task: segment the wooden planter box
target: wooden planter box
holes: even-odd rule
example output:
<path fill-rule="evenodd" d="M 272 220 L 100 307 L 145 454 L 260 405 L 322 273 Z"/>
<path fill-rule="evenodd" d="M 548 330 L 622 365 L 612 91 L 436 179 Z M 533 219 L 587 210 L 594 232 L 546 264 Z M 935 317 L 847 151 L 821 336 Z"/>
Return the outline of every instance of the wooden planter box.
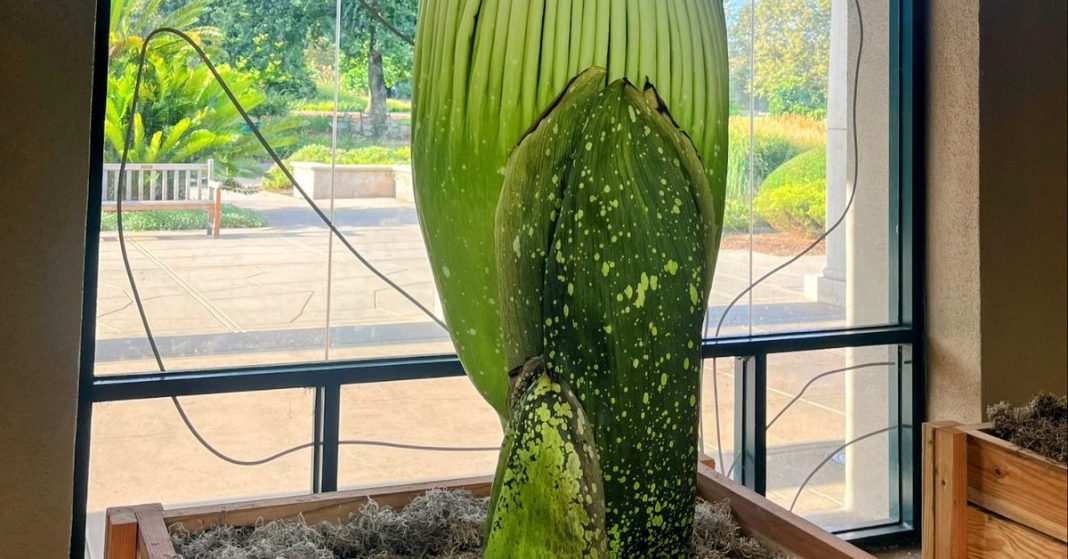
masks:
<path fill-rule="evenodd" d="M 936 422 L 924 424 L 923 519 L 923 559 L 1004 558 L 1068 558 L 1068 489 L 1065 466 L 993 436 L 987 432 L 991 424 L 964 425 L 954 422 Z"/>
<path fill-rule="evenodd" d="M 309 525 L 324 522 L 338 523 L 348 519 L 350 513 L 358 511 L 369 499 L 399 509 L 418 495 L 432 488 L 466 489 L 478 496 L 488 496 L 492 477 L 477 477 L 425 483 L 372 487 L 324 494 L 165 510 L 159 504 L 107 509 L 104 559 L 173 559 L 175 552 L 169 536 L 170 525 L 181 524 L 191 532 L 199 532 L 221 524 L 244 526 L 301 515 Z M 875 559 L 871 555 L 839 539 L 744 487 L 720 475 L 704 465 L 698 467 L 698 494 L 708 500 L 729 499 L 736 518 L 746 532 L 762 538 L 770 545 L 801 559 Z"/>

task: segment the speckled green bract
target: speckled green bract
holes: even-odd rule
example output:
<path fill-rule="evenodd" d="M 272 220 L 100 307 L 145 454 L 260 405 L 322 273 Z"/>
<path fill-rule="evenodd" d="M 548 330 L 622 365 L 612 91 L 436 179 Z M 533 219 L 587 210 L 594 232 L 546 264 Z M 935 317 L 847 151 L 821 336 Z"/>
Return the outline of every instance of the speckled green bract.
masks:
<path fill-rule="evenodd" d="M 508 162 L 496 217 L 496 243 L 499 295 L 506 360 L 511 365 L 522 364 L 527 357 L 543 355 L 544 341 L 543 294 L 545 273 L 549 257 L 551 237 L 559 216 L 567 174 L 574 164 L 576 146 L 580 144 L 589 110 L 605 86 L 605 71 L 600 68 L 591 68 L 577 77 L 535 127 L 523 140 Z"/>
<path fill-rule="evenodd" d="M 715 0 L 421 0 L 415 57 L 413 115 L 413 161 L 416 201 L 432 267 L 453 342 L 474 385 L 502 416 L 506 414 L 507 370 L 518 363 L 505 361 L 494 252 L 494 217 L 503 179 L 501 171 L 520 139 L 572 79 L 591 66 L 606 68 L 606 83 L 626 76 L 635 84 L 654 83 L 681 126 L 694 140 L 708 174 L 717 213 L 721 215 L 726 167 L 728 99 L 726 35 L 721 1 Z"/>
<path fill-rule="evenodd" d="M 651 85 L 643 91 L 622 80 L 604 87 L 603 70 L 591 69 L 580 76 L 523 142 L 508 163 L 497 220 L 497 252 L 508 358 L 544 353 L 548 370 L 570 384 L 593 426 L 604 484 L 609 550 L 613 557 L 684 557 L 692 554 L 692 524 L 695 497 L 696 437 L 701 325 L 716 254 L 712 251 L 719 234 L 712 197 L 702 165 L 689 139 L 676 127 Z"/>
<path fill-rule="evenodd" d="M 542 367 L 515 405 L 499 464 L 494 495 L 491 500 L 484 557 L 488 559 L 530 559 L 588 558 L 601 559 L 607 557 L 603 491 L 591 427 L 577 400 L 563 381 L 555 380 Z"/>

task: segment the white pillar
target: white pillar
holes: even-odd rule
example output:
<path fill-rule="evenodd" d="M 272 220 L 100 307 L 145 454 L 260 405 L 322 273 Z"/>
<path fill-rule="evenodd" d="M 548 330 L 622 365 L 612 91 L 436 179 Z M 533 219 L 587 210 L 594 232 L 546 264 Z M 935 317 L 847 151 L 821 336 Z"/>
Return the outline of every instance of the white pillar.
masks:
<path fill-rule="evenodd" d="M 847 198 L 847 172 L 848 80 L 850 64 L 848 9 L 849 0 L 831 0 L 830 48 L 827 105 L 826 178 L 827 185 L 826 226 L 830 227 L 844 212 Z M 846 232 L 844 227 L 840 227 L 829 235 L 826 241 L 826 265 L 820 274 L 808 274 L 805 278 L 805 292 L 808 299 L 840 306 L 845 306 L 846 292 Z"/>
<path fill-rule="evenodd" d="M 849 122 L 847 153 L 847 188 L 853 189 L 852 178 L 856 176 L 856 193 L 844 224 L 846 267 L 846 320 L 849 327 L 888 323 L 891 282 L 889 276 L 890 242 L 889 205 L 889 13 L 886 0 L 860 0 L 864 19 L 864 39 L 856 103 L 856 122 Z M 885 433 L 851 446 L 846 450 L 846 507 L 853 519 L 883 519 L 888 512 L 890 459 Z M 862 368 L 846 374 L 846 441 L 852 440 L 887 427 L 889 423 L 889 378 L 892 367 Z M 848 10 L 848 69 L 846 81 L 850 104 L 853 98 L 853 77 L 859 45 L 859 23 L 851 0 L 839 0 Z M 892 353 L 884 346 L 868 348 L 854 348 L 847 351 L 846 366 L 891 361 Z M 852 147 L 854 131 L 859 149 L 859 168 L 855 168 Z"/>

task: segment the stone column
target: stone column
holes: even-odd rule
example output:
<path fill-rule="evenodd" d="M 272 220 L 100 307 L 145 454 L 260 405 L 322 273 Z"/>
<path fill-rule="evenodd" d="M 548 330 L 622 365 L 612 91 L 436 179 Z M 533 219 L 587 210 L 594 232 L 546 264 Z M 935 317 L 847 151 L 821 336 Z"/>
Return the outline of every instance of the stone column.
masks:
<path fill-rule="evenodd" d="M 896 289 L 896 282 L 890 282 L 889 163 L 889 12 L 886 0 L 860 0 L 863 18 L 864 40 L 859 69 L 858 89 L 854 95 L 853 80 L 860 43 L 859 22 L 852 0 L 841 0 L 848 9 L 848 66 L 846 72 L 848 119 L 846 176 L 847 196 L 855 189 L 855 195 L 843 225 L 846 260 L 845 305 L 847 326 L 864 326 L 889 322 L 890 289 Z M 890 479 L 888 434 L 873 436 L 846 449 L 846 508 L 852 520 L 882 520 L 888 513 Z M 846 441 L 852 440 L 888 427 L 891 421 L 889 383 L 896 366 L 863 368 L 846 374 Z M 869 348 L 851 348 L 846 355 L 846 366 L 892 361 L 895 350 L 880 346 Z M 853 157 L 853 134 L 857 134 L 858 158 Z M 852 101 L 856 99 L 856 121 L 852 120 Z"/>
<path fill-rule="evenodd" d="M 847 135 L 848 105 L 847 86 L 850 64 L 848 38 L 848 8 L 850 0 L 831 0 L 830 48 L 827 105 L 826 179 L 827 185 L 826 224 L 829 228 L 842 214 L 845 209 L 847 197 Z M 820 274 L 806 274 L 805 279 L 805 293 L 807 299 L 832 304 L 840 307 L 845 305 L 846 259 L 846 244 L 844 227 L 840 227 L 829 235 L 826 241 L 827 253 L 825 266 Z"/>

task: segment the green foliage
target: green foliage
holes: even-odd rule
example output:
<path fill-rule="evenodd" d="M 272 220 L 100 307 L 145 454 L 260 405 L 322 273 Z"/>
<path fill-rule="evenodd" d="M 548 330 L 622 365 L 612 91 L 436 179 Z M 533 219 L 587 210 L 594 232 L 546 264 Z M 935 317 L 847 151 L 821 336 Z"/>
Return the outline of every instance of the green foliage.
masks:
<path fill-rule="evenodd" d="M 124 211 L 123 216 L 124 230 L 133 232 L 140 231 L 166 231 L 205 230 L 209 225 L 209 217 L 204 210 L 155 210 L 153 211 Z M 227 229 L 252 228 L 264 227 L 268 225 L 267 220 L 255 211 L 228 204 L 222 204 L 222 228 Z M 117 216 L 115 212 L 103 212 L 101 219 L 101 231 L 117 231 Z"/>
<path fill-rule="evenodd" d="M 398 147 L 371 146 L 347 150 L 338 149 L 335 162 L 340 165 L 398 165 L 411 163 L 411 149 L 405 146 Z M 299 149 L 290 156 L 291 161 L 326 163 L 331 162 L 331 148 L 323 145 L 309 145 Z"/>
<path fill-rule="evenodd" d="M 184 42 L 172 36 L 160 36 L 149 45 L 130 145 L 129 161 L 140 163 L 166 162 L 170 163 L 199 162 L 214 158 L 220 170 L 229 174 L 251 174 L 255 171 L 254 162 L 263 155 L 262 148 L 247 128 L 246 124 L 207 68 Z M 106 161 L 118 161 L 124 148 L 137 75 L 140 52 L 145 36 L 158 26 L 171 26 L 189 34 L 197 42 L 220 35 L 216 28 L 197 25 L 210 4 L 205 0 L 197 0 L 175 8 L 160 0 L 119 0 L 112 4 L 111 57 L 109 71 L 104 130 Z M 268 99 L 257 85 L 255 76 L 221 63 L 218 71 L 246 110 L 255 111 Z M 295 140 L 290 133 L 300 122 L 282 117 L 263 117 L 259 127 L 275 146 L 284 148 Z"/>
<path fill-rule="evenodd" d="M 336 11 L 334 3 L 309 0 L 288 0 L 284 2 L 265 0 L 229 0 L 213 5 L 210 18 L 222 31 L 222 45 L 231 55 L 231 63 L 254 76 L 259 84 L 272 94 L 281 94 L 292 99 L 311 96 L 317 91 L 315 83 L 322 66 L 329 66 L 332 74 Z M 382 53 L 387 85 L 391 86 L 410 77 L 412 65 L 412 46 L 392 34 L 371 14 L 363 2 L 343 2 L 341 16 L 342 39 L 341 43 L 342 73 L 347 88 L 365 91 L 370 38 L 376 36 L 375 49 Z M 368 0 L 368 4 L 401 32 L 413 37 L 418 0 Z M 319 51 L 324 60 L 316 60 L 317 56 L 314 51 Z"/>
<path fill-rule="evenodd" d="M 310 97 L 291 103 L 292 110 L 303 111 L 313 111 L 332 112 L 334 108 L 334 93 L 332 84 L 323 83 L 316 86 L 315 94 Z M 368 100 L 365 90 L 354 90 L 347 87 L 341 87 L 338 93 L 338 109 L 343 112 L 365 112 L 368 107 Z M 387 99 L 387 105 L 389 112 L 411 112 L 411 99 Z"/>
<path fill-rule="evenodd" d="M 186 57 L 150 54 L 146 65 L 130 149 L 129 161 L 141 163 L 166 162 L 171 163 L 196 162 L 214 158 L 221 169 L 230 174 L 253 173 L 255 161 L 263 156 L 262 147 L 248 130 L 238 111 L 214 79 L 207 67 Z M 107 105 L 104 128 L 106 141 L 105 158 L 110 161 L 119 161 L 125 141 L 129 110 L 133 97 L 137 71 L 136 64 L 132 63 L 113 70 L 109 79 Z M 253 77 L 222 64 L 217 70 L 247 110 L 252 110 L 265 101 L 266 97 L 256 85 Z M 276 148 L 293 144 L 292 132 L 300 123 L 294 119 L 282 117 L 263 117 L 260 129 Z"/>
<path fill-rule="evenodd" d="M 338 149 L 336 163 L 340 165 L 402 165 L 409 164 L 411 160 L 411 149 L 406 146 L 395 147 L 375 146 L 350 149 Z M 331 148 L 323 145 L 309 145 L 301 148 L 294 152 L 286 161 L 287 165 L 290 161 L 321 163 L 331 163 Z M 276 165 L 266 174 L 262 186 L 265 190 L 282 191 L 292 188 L 290 182 Z M 289 165 L 291 173 L 293 168 Z"/>
<path fill-rule="evenodd" d="M 760 218 L 776 230 L 806 237 L 816 237 L 824 231 L 826 207 L 825 183 L 821 182 L 791 184 L 772 191 L 761 192 L 754 200 L 754 209 Z"/>
<path fill-rule="evenodd" d="M 767 223 L 777 230 L 807 237 L 815 237 L 824 231 L 826 219 L 826 151 L 824 147 L 817 147 L 795 157 L 778 168 L 765 179 L 753 204 L 755 212 Z"/>
<path fill-rule="evenodd" d="M 177 7 L 172 7 L 164 0 L 111 0 L 110 5 L 109 30 L 109 64 L 113 66 L 126 64 L 136 59 L 147 35 L 156 28 L 165 27 L 181 30 L 210 52 L 216 52 L 213 48 L 222 37 L 217 27 L 199 25 L 200 18 L 209 7 L 212 0 L 190 0 Z M 169 41 L 157 42 L 156 50 L 171 55 L 176 50 L 167 50 L 178 44 L 163 45 Z"/>
<path fill-rule="evenodd" d="M 794 157 L 766 177 L 760 187 L 760 192 L 772 191 L 785 186 L 826 181 L 826 150 L 825 146 L 819 146 Z"/>
<path fill-rule="evenodd" d="M 310 37 L 328 35 L 333 38 L 333 4 L 308 0 L 289 0 L 282 2 L 266 0 L 227 0 L 216 4 L 211 9 L 210 18 L 222 32 L 222 46 L 230 56 L 230 62 L 250 75 L 260 87 L 274 96 L 298 97 L 310 94 L 314 86 L 305 64 L 304 46 Z"/>
<path fill-rule="evenodd" d="M 731 20 L 728 35 L 733 38 L 729 46 L 731 78 L 745 97 L 753 96 L 766 102 L 768 111 L 774 114 L 794 114 L 822 118 L 826 113 L 826 94 L 828 83 L 830 40 L 830 0 L 756 0 L 756 20 L 752 21 L 753 8 L 747 1 Z M 755 64 L 750 64 L 750 32 L 751 28 L 759 42 L 753 54 Z"/>
<path fill-rule="evenodd" d="M 814 119 L 787 115 L 756 118 L 753 123 L 753 167 L 752 172 L 756 185 L 761 185 L 769 174 L 797 155 L 823 144 L 826 132 L 823 123 Z M 729 132 L 724 227 L 729 230 L 742 231 L 748 229 L 750 214 L 749 204 L 750 154 L 750 122 L 748 116 L 731 116 L 729 126 Z"/>

